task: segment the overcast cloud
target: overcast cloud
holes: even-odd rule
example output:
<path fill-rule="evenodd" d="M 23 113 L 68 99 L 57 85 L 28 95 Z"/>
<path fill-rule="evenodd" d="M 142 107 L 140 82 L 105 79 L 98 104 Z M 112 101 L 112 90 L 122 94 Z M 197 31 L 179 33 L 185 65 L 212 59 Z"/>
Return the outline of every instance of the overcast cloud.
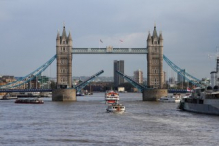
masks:
<path fill-rule="evenodd" d="M 71 32 L 73 40 L 73 47 L 99 47 L 99 39 L 103 40 L 102 48 L 110 45 L 114 47 L 142 47 L 146 47 L 146 42 L 148 31 L 153 31 L 155 21 L 158 32 L 162 31 L 164 42 L 164 54 L 173 62 L 190 73 L 199 78 L 206 77 L 210 77 L 210 72 L 216 68 L 215 58 L 208 59 L 208 54 L 216 55 L 217 46 L 219 46 L 219 8 L 219 0 L 213 0 L 209 1 L 203 0 L 153 0 L 155 1 L 139 0 L 59 0 L 0 0 L 0 74 L 5 75 L 24 76 L 39 67 L 52 57 L 56 52 L 56 37 L 58 28 L 62 32 L 63 22 L 65 22 L 66 30 Z M 113 60 L 125 60 L 125 73 L 128 75 L 133 75 L 133 71 L 139 69 L 143 70 L 145 78 L 147 71 L 147 63 L 145 55 L 73 55 L 73 76 L 79 76 L 83 75 L 90 76 L 102 69 L 106 72 L 102 76 L 113 76 Z M 56 62 L 54 62 L 51 68 L 47 71 L 51 76 L 56 76 Z M 165 64 L 164 68 L 170 76 L 170 71 Z M 125 42 L 119 44 L 120 38 Z"/>

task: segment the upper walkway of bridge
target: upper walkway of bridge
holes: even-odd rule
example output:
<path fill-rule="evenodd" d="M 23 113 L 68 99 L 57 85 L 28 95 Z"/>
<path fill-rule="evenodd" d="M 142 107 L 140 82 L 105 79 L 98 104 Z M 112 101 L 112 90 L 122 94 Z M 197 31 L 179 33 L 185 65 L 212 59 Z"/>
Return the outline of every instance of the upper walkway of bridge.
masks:
<path fill-rule="evenodd" d="M 148 52 L 147 48 L 114 48 L 110 46 L 109 47 L 103 48 L 72 48 L 72 54 L 147 54 Z"/>

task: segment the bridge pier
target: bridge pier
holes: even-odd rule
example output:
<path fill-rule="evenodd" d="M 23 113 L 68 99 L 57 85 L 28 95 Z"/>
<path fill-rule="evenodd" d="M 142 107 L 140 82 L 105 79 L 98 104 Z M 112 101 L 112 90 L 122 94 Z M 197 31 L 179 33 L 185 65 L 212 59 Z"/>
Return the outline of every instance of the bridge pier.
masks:
<path fill-rule="evenodd" d="M 145 89 L 143 92 L 143 101 L 155 101 L 159 99 L 161 98 L 159 97 L 166 96 L 167 96 L 168 92 L 168 90 L 166 89 Z"/>
<path fill-rule="evenodd" d="M 52 92 L 52 101 L 77 101 L 76 94 L 76 89 L 53 89 Z"/>

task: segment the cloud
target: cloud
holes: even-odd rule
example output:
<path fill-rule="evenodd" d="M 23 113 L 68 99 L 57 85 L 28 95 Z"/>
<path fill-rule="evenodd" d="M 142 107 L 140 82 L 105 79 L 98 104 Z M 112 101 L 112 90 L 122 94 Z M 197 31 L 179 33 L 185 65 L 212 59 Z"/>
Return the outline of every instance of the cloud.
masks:
<path fill-rule="evenodd" d="M 9 66 L 17 66 L 16 73 L 19 76 L 23 76 L 40 66 L 55 53 L 55 41 L 57 29 L 62 30 L 63 21 L 65 21 L 67 31 L 71 30 L 73 41 L 73 47 L 99 47 L 99 38 L 104 42 L 100 47 L 105 47 L 110 45 L 114 47 L 146 47 L 146 42 L 148 31 L 153 32 L 154 21 L 157 25 L 157 32 L 162 31 L 164 39 L 164 54 L 180 67 L 195 72 L 198 77 L 210 76 L 210 71 L 213 69 L 209 67 L 209 62 L 205 59 L 206 54 L 215 53 L 215 47 L 218 46 L 219 34 L 218 25 L 219 27 L 219 19 L 217 19 L 219 1 L 213 0 L 210 2 L 203 0 L 186 0 L 182 2 L 173 0 L 161 1 L 129 0 L 118 0 L 104 1 L 100 0 L 86 1 L 81 0 L 67 1 L 63 1 L 55 0 L 51 3 L 50 1 L 35 1 L 23 0 L 21 1 L 0 1 L 0 10 L 1 52 L 0 56 L 1 61 L 0 68 L 9 74 L 14 73 L 14 69 Z M 131 75 L 133 71 L 142 67 L 146 76 L 146 57 L 135 55 L 124 55 L 106 56 L 79 55 L 74 57 L 73 73 L 77 75 L 94 73 L 102 67 L 109 71 L 104 73 L 111 76 L 112 65 L 113 59 L 124 59 L 127 66 L 126 72 Z M 92 64 L 98 64 L 87 71 L 87 61 Z M 4 55 L 11 51 L 14 55 Z M 123 43 L 118 42 L 122 39 Z M 18 69 L 25 67 L 24 69 Z"/>

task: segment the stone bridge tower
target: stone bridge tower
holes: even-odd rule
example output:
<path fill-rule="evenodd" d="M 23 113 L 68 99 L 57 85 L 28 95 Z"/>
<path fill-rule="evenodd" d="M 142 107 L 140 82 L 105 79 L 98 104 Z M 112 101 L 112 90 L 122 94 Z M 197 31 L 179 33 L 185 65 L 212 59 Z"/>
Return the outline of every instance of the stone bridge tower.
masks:
<path fill-rule="evenodd" d="M 73 46 L 72 39 L 70 31 L 68 37 L 66 34 L 65 26 L 63 26 L 63 31 L 61 37 L 58 31 L 58 34 L 57 32 L 56 45 L 57 63 L 57 88 L 71 88 L 72 86 L 72 52 L 71 54 L 72 48 L 72 44 Z"/>
<path fill-rule="evenodd" d="M 156 26 L 154 26 L 154 28 L 152 36 L 151 36 L 150 32 L 149 32 L 147 40 L 147 47 L 148 51 L 147 58 L 147 85 L 150 87 L 159 88 L 163 88 L 164 81 L 163 70 L 163 40 L 162 33 L 159 34 L 159 37 L 156 30 Z"/>

